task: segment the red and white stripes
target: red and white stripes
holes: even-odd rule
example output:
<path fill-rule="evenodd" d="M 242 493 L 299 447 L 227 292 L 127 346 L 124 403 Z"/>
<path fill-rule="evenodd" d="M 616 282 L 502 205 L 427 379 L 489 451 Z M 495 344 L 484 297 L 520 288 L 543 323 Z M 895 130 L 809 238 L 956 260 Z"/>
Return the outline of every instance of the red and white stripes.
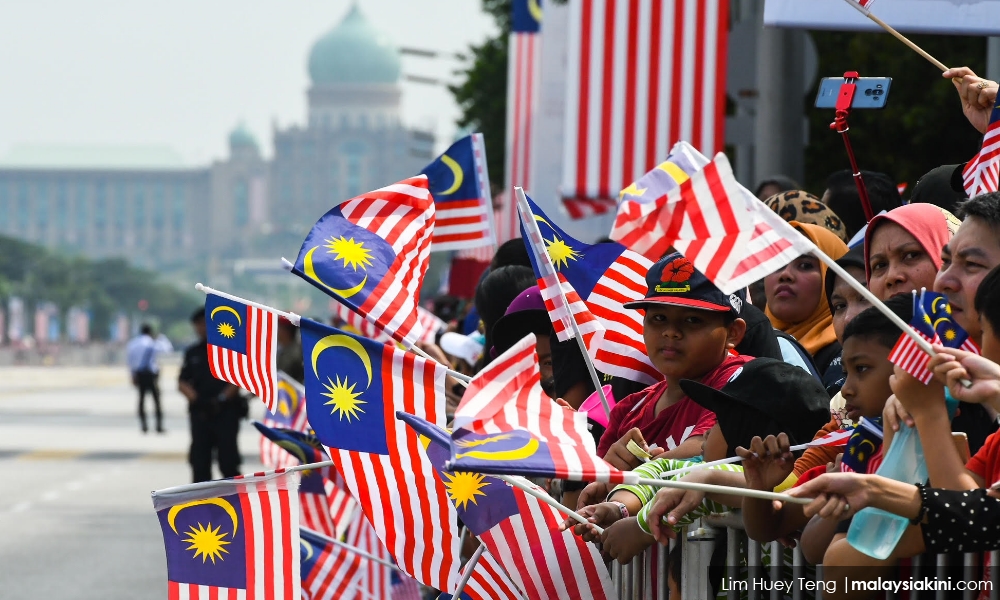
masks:
<path fill-rule="evenodd" d="M 541 34 L 537 32 L 514 32 L 510 34 L 508 47 L 507 106 L 506 121 L 505 192 L 501 200 L 501 208 L 496 212 L 497 242 L 501 243 L 521 236 L 516 206 L 515 186 L 530 190 L 533 183 L 532 172 L 532 139 L 535 118 L 538 111 L 539 95 L 541 44 Z"/>
<path fill-rule="evenodd" d="M 328 448 L 331 458 L 378 535 L 402 570 L 422 583 L 440 589 L 453 589 L 458 580 L 459 558 L 457 516 L 444 486 L 437 477 L 416 434 L 395 417 L 396 410 L 413 414 L 441 427 L 445 425 L 444 389 L 445 370 L 434 363 L 404 352 L 386 349 L 381 376 L 385 397 L 385 414 L 387 445 L 392 451 L 387 456 Z"/>
<path fill-rule="evenodd" d="M 479 537 L 516 584 L 531 599 L 617 598 L 612 582 L 597 547 L 584 541 L 570 531 L 557 532 L 563 519 L 559 512 L 517 488 L 512 488 L 520 513 L 506 519 Z"/>
<path fill-rule="evenodd" d="M 302 581 L 303 591 L 303 597 L 309 600 L 330 600 L 355 598 L 357 593 L 363 567 L 368 561 L 356 553 L 332 544 L 327 543 L 323 548 L 311 572 L 306 575 Z"/>
<path fill-rule="evenodd" d="M 263 476 L 237 477 L 235 481 L 242 482 L 240 498 L 246 529 L 247 560 L 253 563 L 247 565 L 247 600 L 298 600 L 300 594 L 299 499 L 296 487 L 299 477 L 297 473 L 276 473 Z M 296 486 L 289 489 L 288 480 L 296 482 Z"/>
<path fill-rule="evenodd" d="M 988 128 L 985 134 L 981 150 L 963 169 L 964 187 L 970 198 L 980 194 L 998 191 L 1000 187 L 1000 97 L 999 95 L 990 117 Z"/>
<path fill-rule="evenodd" d="M 889 354 L 889 361 L 904 370 L 925 385 L 930 382 L 934 375 L 927 367 L 930 357 L 909 335 L 903 333 Z M 940 343 L 939 339 L 930 339 L 915 328 L 916 333 L 930 344 Z"/>
<path fill-rule="evenodd" d="M 567 198 L 590 199 L 616 199 L 621 190 L 666 157 L 673 142 L 687 140 L 708 155 L 724 148 L 725 78 L 727 68 L 728 0 L 594 0 L 570 3 L 568 75 L 567 80 L 562 195 Z"/>
<path fill-rule="evenodd" d="M 258 396 L 265 404 L 269 412 L 274 413 L 277 407 L 278 375 L 276 364 L 278 315 L 270 311 L 247 305 L 247 318 L 246 333 L 247 347 L 244 353 L 209 344 L 209 364 L 214 377 L 233 384 Z"/>
<path fill-rule="evenodd" d="M 494 600 L 498 599 L 513 600 L 522 600 L 526 598 L 503 568 L 490 552 L 486 551 L 480 557 L 476 564 L 465 589 L 465 593 L 473 600 Z M 468 563 L 463 571 L 469 568 Z"/>

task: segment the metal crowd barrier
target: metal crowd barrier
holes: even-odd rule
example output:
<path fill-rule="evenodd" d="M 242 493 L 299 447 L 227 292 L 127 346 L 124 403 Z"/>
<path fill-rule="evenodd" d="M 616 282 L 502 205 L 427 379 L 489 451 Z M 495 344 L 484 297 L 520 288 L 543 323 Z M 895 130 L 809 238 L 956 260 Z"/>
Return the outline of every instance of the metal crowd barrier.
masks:
<path fill-rule="evenodd" d="M 712 597 L 709 567 L 717 539 L 727 532 L 727 569 L 743 564 L 751 572 L 755 569 L 762 569 L 762 545 L 746 537 L 739 511 L 705 517 L 687 527 L 669 547 L 654 546 L 627 564 L 612 561 L 610 573 L 620 600 L 673 600 L 668 591 L 668 554 L 679 544 L 681 549 L 682 565 L 680 595 L 684 600 L 704 600 Z M 979 553 L 933 555 L 936 577 L 945 577 L 949 567 L 961 560 L 964 581 L 976 581 L 982 578 Z M 913 600 L 974 600 L 979 597 L 980 591 L 919 590 L 901 594 L 887 592 L 885 597 L 890 600 L 904 597 Z M 749 586 L 748 590 L 729 589 L 725 594 L 726 600 L 740 600 L 741 594 L 750 600 L 783 600 L 785 596 L 781 590 L 761 591 Z M 1000 600 L 1000 551 L 992 551 L 990 555 L 992 589 L 989 593 L 990 600 Z M 799 546 L 793 550 L 792 574 L 796 580 L 805 576 L 808 566 Z M 772 580 L 782 579 L 783 560 L 771 560 L 769 575 Z M 921 569 L 929 559 L 925 556 L 911 559 L 910 570 Z M 770 543 L 771 557 L 781 557 L 784 547 L 777 541 Z M 791 594 L 792 600 L 804 600 L 808 594 L 796 585 Z M 815 567 L 816 581 L 823 581 L 822 564 Z M 818 600 L 823 597 L 820 587 L 813 596 Z M 649 573 L 655 563 L 656 574 Z M 745 557 L 742 551 L 743 546 L 747 549 Z"/>

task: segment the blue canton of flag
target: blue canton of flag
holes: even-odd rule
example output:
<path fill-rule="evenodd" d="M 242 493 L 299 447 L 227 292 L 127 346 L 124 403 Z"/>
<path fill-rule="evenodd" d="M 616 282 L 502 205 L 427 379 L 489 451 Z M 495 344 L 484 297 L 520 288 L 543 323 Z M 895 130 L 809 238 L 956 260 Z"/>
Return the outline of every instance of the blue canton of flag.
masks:
<path fill-rule="evenodd" d="M 309 464 L 325 461 L 329 458 L 318 439 L 312 435 L 286 429 L 268 427 L 261 423 L 256 421 L 252 423 L 260 433 L 299 460 L 299 464 Z M 325 494 L 324 479 L 326 472 L 322 470 L 308 470 L 301 473 L 300 491 L 308 493 Z"/>
<path fill-rule="evenodd" d="M 853 431 L 849 438 L 841 460 L 841 470 L 845 472 L 854 472 L 864 474 L 869 472 L 874 473 L 876 465 L 871 464 L 872 458 L 876 456 L 881 448 L 883 437 L 881 417 L 870 419 L 862 417 L 860 423 Z"/>
<path fill-rule="evenodd" d="M 432 245 L 432 251 L 459 250 L 493 245 L 495 241 L 492 223 L 492 207 L 482 134 L 472 134 L 457 141 L 444 153 L 427 166 L 422 172 L 428 179 L 428 187 L 434 198 L 436 211 Z"/>
<path fill-rule="evenodd" d="M 514 0 L 513 4 L 512 27 L 512 33 L 536 33 L 540 31 L 543 14 L 541 8 L 542 0 Z"/>
<path fill-rule="evenodd" d="M 179 505 L 157 513 L 164 536 L 167 560 L 168 579 L 172 582 L 227 588 L 243 589 L 247 588 L 246 533 L 246 523 L 238 493 Z"/>
<path fill-rule="evenodd" d="M 970 340 L 967 332 L 952 319 L 952 311 L 946 297 L 942 294 L 934 292 L 925 292 L 921 295 L 924 307 L 925 317 L 930 319 L 935 332 L 942 345 L 953 348 L 979 353 L 978 347 Z"/>
<path fill-rule="evenodd" d="M 386 373 L 383 368 L 385 352 L 393 352 L 388 346 L 329 327 L 307 319 L 301 319 L 301 328 L 303 355 L 305 360 L 307 412 L 311 415 L 310 423 L 322 443 L 338 449 L 387 455 L 389 451 L 386 436 L 386 422 L 383 383 L 384 378 L 393 376 L 391 372 Z"/>

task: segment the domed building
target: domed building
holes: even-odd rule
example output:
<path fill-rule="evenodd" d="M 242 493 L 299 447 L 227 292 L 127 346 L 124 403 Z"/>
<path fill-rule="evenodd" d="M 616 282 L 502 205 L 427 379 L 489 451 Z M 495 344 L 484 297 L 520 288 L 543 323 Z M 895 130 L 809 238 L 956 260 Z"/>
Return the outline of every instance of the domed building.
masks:
<path fill-rule="evenodd" d="M 433 134 L 405 129 L 400 121 L 400 90 L 401 61 L 398 49 L 368 21 L 355 2 L 341 21 L 314 43 L 307 62 L 311 85 L 308 91 L 308 115 L 307 126 L 274 131 L 275 155 L 271 171 L 271 198 L 274 205 L 282 208 L 274 214 L 277 227 L 298 229 L 309 226 L 336 202 L 388 184 L 419 172 L 433 157 Z"/>
<path fill-rule="evenodd" d="M 273 266 L 280 255 L 294 254 L 310 226 L 337 202 L 418 173 L 433 157 L 433 134 L 404 128 L 400 118 L 401 53 L 365 16 L 355 3 L 335 26 L 315 41 L 305 64 L 309 75 L 308 110 L 304 124 L 274 129 L 274 158 L 265 161 L 256 137 L 241 123 L 228 135 L 229 155 L 208 165 L 188 166 L 171 149 L 154 146 L 124 147 L 17 147 L 0 160 L 0 233 L 91 257 L 124 257 L 133 263 L 186 280 L 194 276 L 223 284 L 251 258 Z"/>

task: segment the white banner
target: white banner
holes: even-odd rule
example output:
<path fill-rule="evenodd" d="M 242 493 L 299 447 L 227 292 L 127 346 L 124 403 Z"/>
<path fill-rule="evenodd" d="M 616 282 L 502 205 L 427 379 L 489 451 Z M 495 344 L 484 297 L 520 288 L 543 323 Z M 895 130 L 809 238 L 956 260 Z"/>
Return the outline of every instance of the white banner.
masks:
<path fill-rule="evenodd" d="M 912 32 L 971 35 L 1000 35 L 1000 0 L 878 0 L 870 4 L 871 12 L 887 24 L 902 32 Z M 768 26 L 790 27 L 808 29 L 834 29 L 858 31 L 881 31 L 880 27 L 842 0 L 765 0 L 764 24 Z M 939 57 L 943 62 L 948 63 L 947 57 Z"/>

